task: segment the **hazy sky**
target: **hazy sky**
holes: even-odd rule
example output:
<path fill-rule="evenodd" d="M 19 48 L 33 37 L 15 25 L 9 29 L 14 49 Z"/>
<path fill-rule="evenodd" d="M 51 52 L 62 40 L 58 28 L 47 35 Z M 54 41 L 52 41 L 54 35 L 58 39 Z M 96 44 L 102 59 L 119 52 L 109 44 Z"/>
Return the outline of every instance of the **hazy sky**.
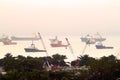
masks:
<path fill-rule="evenodd" d="M 22 34 L 22 35 L 26 34 L 30 34 L 36 32 L 40 32 L 46 34 L 51 34 L 55 35 L 60 34 L 69 34 L 78 35 L 82 33 L 91 33 L 98 32 L 110 34 L 115 34 L 119 35 L 120 33 L 120 0 L 0 0 L 0 33 L 11 34 L 15 35 L 19 34 L 18 35 Z"/>

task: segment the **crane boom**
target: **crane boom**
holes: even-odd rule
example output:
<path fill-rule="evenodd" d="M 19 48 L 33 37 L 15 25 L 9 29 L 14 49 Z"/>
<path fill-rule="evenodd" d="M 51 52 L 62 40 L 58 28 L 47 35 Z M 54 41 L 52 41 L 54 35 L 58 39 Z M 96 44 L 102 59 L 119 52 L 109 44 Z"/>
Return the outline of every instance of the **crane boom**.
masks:
<path fill-rule="evenodd" d="M 75 57 L 72 46 L 71 45 L 68 39 L 69 38 L 65 38 L 66 40 L 71 53 L 72 53 L 74 57 L 75 59 Z"/>
<path fill-rule="evenodd" d="M 46 58 L 46 62 L 49 68 L 50 71 L 51 69 L 51 67 L 48 61 L 47 56 L 48 58 L 48 53 L 46 47 L 42 38 L 39 32 L 38 31 L 38 35 L 41 40 L 41 42 L 43 46 L 44 50 L 46 50 L 46 56 L 47 54 Z"/>
<path fill-rule="evenodd" d="M 48 51 L 47 53 L 46 47 L 42 38 L 39 32 L 38 31 L 38 35 L 41 40 L 41 42 L 43 46 L 44 50 L 46 50 L 46 54 L 48 57 Z"/>

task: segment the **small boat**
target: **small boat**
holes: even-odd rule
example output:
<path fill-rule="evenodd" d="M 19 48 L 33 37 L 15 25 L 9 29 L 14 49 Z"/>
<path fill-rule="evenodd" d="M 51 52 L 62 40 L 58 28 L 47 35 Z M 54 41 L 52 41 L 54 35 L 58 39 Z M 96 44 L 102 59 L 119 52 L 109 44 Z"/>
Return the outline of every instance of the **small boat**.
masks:
<path fill-rule="evenodd" d="M 53 47 L 66 47 L 66 49 L 68 45 L 66 45 L 62 44 L 62 41 L 60 41 L 57 39 L 57 35 L 55 39 L 50 39 L 51 43 L 50 45 Z"/>
<path fill-rule="evenodd" d="M 36 45 L 32 43 L 30 47 L 26 48 L 24 48 L 25 52 L 46 52 L 46 50 L 40 50 L 34 46 Z"/>
<path fill-rule="evenodd" d="M 99 43 L 96 45 L 96 49 L 113 49 L 113 47 L 109 46 L 105 46 L 101 43 Z"/>
<path fill-rule="evenodd" d="M 12 41 L 8 39 L 9 40 L 6 40 L 2 41 L 4 45 L 16 45 L 17 43 L 16 42 L 12 42 Z"/>

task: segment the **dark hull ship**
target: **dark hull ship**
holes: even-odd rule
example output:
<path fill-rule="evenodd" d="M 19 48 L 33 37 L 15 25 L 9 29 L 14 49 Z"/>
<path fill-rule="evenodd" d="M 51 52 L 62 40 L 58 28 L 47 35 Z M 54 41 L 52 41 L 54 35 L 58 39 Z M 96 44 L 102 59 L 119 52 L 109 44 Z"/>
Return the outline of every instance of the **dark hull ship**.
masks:
<path fill-rule="evenodd" d="M 113 47 L 109 46 L 107 46 L 103 45 L 100 41 L 96 46 L 96 49 L 113 49 Z"/>
<path fill-rule="evenodd" d="M 35 44 L 31 44 L 31 46 L 27 48 L 24 48 L 25 52 L 46 52 L 46 50 L 39 50 L 39 49 L 35 47 Z"/>
<path fill-rule="evenodd" d="M 113 47 L 109 46 L 97 45 L 96 44 L 96 48 L 99 49 L 113 49 Z"/>
<path fill-rule="evenodd" d="M 25 52 L 46 52 L 46 50 L 40 50 L 36 48 L 24 48 Z"/>

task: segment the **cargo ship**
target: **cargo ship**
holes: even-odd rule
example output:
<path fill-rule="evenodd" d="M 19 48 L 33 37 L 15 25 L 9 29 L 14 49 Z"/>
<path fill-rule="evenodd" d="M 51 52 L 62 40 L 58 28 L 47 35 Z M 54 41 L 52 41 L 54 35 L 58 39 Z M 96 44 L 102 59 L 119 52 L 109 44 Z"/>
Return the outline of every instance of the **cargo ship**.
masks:
<path fill-rule="evenodd" d="M 106 38 L 104 38 L 98 33 L 97 33 L 93 36 L 89 35 L 89 34 L 85 36 L 80 38 L 82 42 L 87 42 L 91 39 L 95 41 L 96 42 L 102 42 L 106 40 Z"/>
<path fill-rule="evenodd" d="M 11 36 L 11 40 L 20 41 L 22 41 L 27 40 L 25 41 L 30 40 L 28 41 L 35 40 L 40 40 L 40 38 L 34 37 L 19 37 Z"/>

